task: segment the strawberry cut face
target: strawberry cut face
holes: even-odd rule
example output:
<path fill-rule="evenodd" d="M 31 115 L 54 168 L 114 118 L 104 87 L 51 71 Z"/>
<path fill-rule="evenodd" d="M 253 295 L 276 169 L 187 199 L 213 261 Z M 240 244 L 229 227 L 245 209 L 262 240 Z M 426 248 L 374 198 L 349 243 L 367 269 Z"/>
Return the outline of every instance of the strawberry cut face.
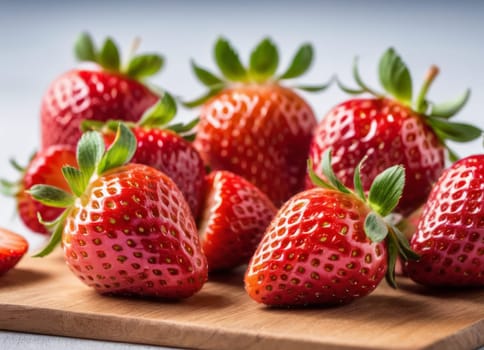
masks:
<path fill-rule="evenodd" d="M 424 208 L 416 233 L 412 238 L 411 244 L 413 249 L 422 256 L 420 260 L 407 263 L 407 270 L 410 277 L 421 284 L 436 286 L 484 286 L 484 155 L 477 155 L 468 157 L 457 162 L 444 172 L 435 185 Z"/>
<path fill-rule="evenodd" d="M 0 276 L 7 272 L 15 266 L 27 251 L 29 246 L 27 241 L 21 236 L 17 234 L 2 228 L 0 228 Z"/>
<path fill-rule="evenodd" d="M 268 305 L 279 306 L 292 306 L 316 304 L 333 304 L 346 303 L 373 291 L 385 275 L 387 254 L 384 243 L 371 243 L 363 230 L 363 222 L 369 211 L 368 207 L 351 195 L 320 188 L 315 188 L 296 195 L 283 206 L 271 223 L 249 265 L 245 278 L 246 290 L 253 299 Z"/>
<path fill-rule="evenodd" d="M 85 194 L 78 199 L 66 221 L 63 234 L 64 252 L 68 266 L 83 282 L 104 294 L 115 294 L 162 297 L 167 298 L 182 298 L 190 296 L 199 290 L 207 279 L 207 262 L 201 251 L 195 224 L 185 200 L 173 181 L 159 171 L 147 166 L 136 164 L 131 164 L 107 173 L 91 183 Z"/>
<path fill-rule="evenodd" d="M 226 171 L 214 171 L 208 175 L 207 180 L 208 193 L 205 200 L 205 204 L 199 231 L 201 237 L 203 250 L 207 258 L 209 270 L 227 270 L 248 262 L 258 245 L 266 228 L 276 213 L 276 209 L 268 197 L 253 185 L 241 177 Z"/>
<path fill-rule="evenodd" d="M 331 148 L 334 154 L 333 163 L 335 172 L 346 186 L 352 186 L 355 165 L 366 155 L 368 157 L 362 167 L 362 180 L 364 189 L 368 190 L 376 175 L 392 165 L 400 164 L 406 168 L 406 181 L 404 193 L 397 209 L 401 214 L 409 214 L 425 201 L 434 183 L 438 178 L 443 170 L 445 161 L 444 154 L 445 149 L 435 134 L 418 114 L 398 102 L 383 98 L 371 98 L 367 99 L 355 99 L 342 103 L 331 110 L 316 129 L 310 148 L 310 157 L 313 161 L 313 169 L 317 174 L 321 174 L 321 162 L 324 151 Z M 306 188 L 314 187 L 306 177 Z"/>

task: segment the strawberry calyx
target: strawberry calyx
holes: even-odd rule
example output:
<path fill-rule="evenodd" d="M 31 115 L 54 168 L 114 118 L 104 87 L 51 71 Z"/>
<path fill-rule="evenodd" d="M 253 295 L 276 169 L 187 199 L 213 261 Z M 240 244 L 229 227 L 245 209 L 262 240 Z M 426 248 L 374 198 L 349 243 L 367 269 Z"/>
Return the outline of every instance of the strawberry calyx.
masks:
<path fill-rule="evenodd" d="M 45 205 L 65 209 L 63 213 L 55 220 L 48 222 L 44 221 L 39 213 L 39 220 L 52 234 L 49 243 L 34 257 L 42 257 L 48 255 L 60 243 L 65 220 L 69 214 L 72 207 L 77 198 L 82 196 L 92 181 L 101 175 L 130 161 L 136 150 L 136 141 L 135 137 L 129 128 L 123 124 L 119 123 L 115 139 L 111 146 L 106 150 L 103 138 L 99 132 L 91 131 L 84 133 L 78 143 L 77 148 L 77 161 L 80 167 L 64 166 L 62 172 L 72 192 L 72 194 L 65 191 L 57 187 L 48 185 L 34 185 L 27 192 L 36 200 Z"/>
<path fill-rule="evenodd" d="M 323 153 L 322 169 L 322 173 L 327 180 L 321 178 L 313 171 L 312 160 L 308 159 L 308 169 L 309 175 L 312 181 L 316 186 L 344 193 L 355 197 L 364 203 L 371 209 L 364 222 L 364 229 L 365 233 L 371 242 L 379 243 L 385 240 L 387 245 L 388 255 L 386 279 L 389 285 L 396 289 L 395 274 L 395 267 L 397 259 L 399 255 L 405 260 L 417 260 L 419 257 L 410 247 L 409 241 L 405 236 L 397 227 L 393 221 L 392 212 L 397 205 L 402 195 L 405 181 L 405 169 L 400 165 L 393 166 L 380 173 L 374 180 L 367 195 L 364 191 L 360 174 L 361 168 L 366 158 L 362 159 L 356 168 L 354 174 L 354 190 L 349 189 L 337 178 L 332 167 L 332 163 L 331 148 Z"/>
<path fill-rule="evenodd" d="M 138 127 L 153 128 L 161 128 L 173 131 L 188 141 L 192 141 L 195 137 L 196 133 L 194 129 L 199 121 L 198 117 L 187 123 L 171 123 L 175 117 L 177 112 L 177 106 L 174 98 L 169 93 L 164 92 L 159 100 L 153 105 L 145 111 L 138 122 L 127 122 L 123 121 L 124 125 L 130 128 Z M 81 129 L 83 132 L 90 131 L 99 131 L 103 134 L 116 131 L 121 121 L 112 119 L 107 121 L 89 120 L 82 121 L 81 125 Z"/>
<path fill-rule="evenodd" d="M 76 41 L 74 49 L 76 58 L 80 61 L 89 62 L 94 62 L 106 70 L 124 75 L 133 79 L 141 81 L 156 74 L 162 69 L 164 62 L 164 57 L 156 53 L 140 54 L 134 54 L 139 44 L 139 39 L 134 42 L 129 59 L 126 63 L 122 64 L 120 56 L 120 50 L 112 38 L 106 38 L 101 48 L 97 48 L 91 36 L 87 33 L 81 33 Z"/>
<path fill-rule="evenodd" d="M 470 96 L 470 90 L 468 89 L 454 100 L 438 104 L 427 99 L 427 94 L 432 84 L 439 72 L 438 66 L 432 65 L 427 73 L 419 93 L 413 102 L 413 87 L 411 75 L 407 66 L 403 61 L 394 48 L 389 48 L 384 53 L 380 59 L 378 71 L 379 71 L 379 79 L 385 93 L 381 93 L 368 86 L 363 80 L 360 75 L 358 67 L 358 57 L 355 57 L 353 65 L 353 77 L 358 87 L 356 88 L 350 88 L 344 85 L 337 78 L 337 84 L 341 90 L 352 95 L 356 95 L 364 93 L 368 93 L 378 98 L 384 98 L 389 95 L 402 104 L 410 108 L 417 113 L 422 116 L 424 121 L 432 128 L 439 139 L 449 152 L 449 158 L 453 161 L 458 159 L 457 155 L 450 149 L 446 143 L 447 140 L 458 142 L 468 142 L 477 139 L 482 133 L 482 129 L 470 124 L 450 121 L 466 104 Z"/>
<path fill-rule="evenodd" d="M 10 163 L 13 168 L 19 173 L 18 181 L 11 181 L 4 179 L 0 179 L 0 194 L 1 194 L 7 197 L 14 197 L 20 194 L 24 189 L 23 180 L 28 167 L 20 165 L 15 159 L 10 159 Z M 32 161 L 36 153 L 35 152 L 29 157 L 28 165 Z"/>
<path fill-rule="evenodd" d="M 262 39 L 251 52 L 248 66 L 244 66 L 239 57 L 237 52 L 229 41 L 225 37 L 220 37 L 216 42 L 214 48 L 214 55 L 216 63 L 223 77 L 221 77 L 198 65 L 192 60 L 191 64 L 193 72 L 199 81 L 208 88 L 208 92 L 204 95 L 192 101 L 182 102 L 185 106 L 190 108 L 198 106 L 228 87 L 235 83 L 244 84 L 262 84 L 271 83 L 278 84 L 283 81 L 300 77 L 307 72 L 313 62 L 314 50 L 311 44 L 307 43 L 302 44 L 293 57 L 289 66 L 282 74 L 276 74 L 279 64 L 279 57 L 278 48 L 269 37 Z M 332 77 L 328 82 L 320 85 L 303 85 L 291 86 L 293 88 L 309 92 L 318 92 L 326 89 L 334 82 Z"/>
<path fill-rule="evenodd" d="M 17 170 L 20 174 L 18 181 L 11 181 L 4 179 L 0 179 L 0 193 L 5 196 L 10 197 L 14 197 L 20 193 L 23 189 L 22 180 L 25 174 L 26 168 L 17 163 L 17 162 L 11 158 L 10 163 L 16 171 Z"/>

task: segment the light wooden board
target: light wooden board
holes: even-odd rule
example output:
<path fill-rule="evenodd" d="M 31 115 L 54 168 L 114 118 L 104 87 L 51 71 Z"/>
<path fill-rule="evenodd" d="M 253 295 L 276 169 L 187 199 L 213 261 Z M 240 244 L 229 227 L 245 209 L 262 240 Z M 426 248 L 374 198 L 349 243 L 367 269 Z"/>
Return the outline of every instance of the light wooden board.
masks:
<path fill-rule="evenodd" d="M 432 291 L 416 285 L 406 279 L 399 279 L 400 289 L 395 291 L 382 284 L 373 294 L 349 305 L 339 307 L 284 310 L 267 308 L 252 301 L 244 292 L 241 273 L 215 276 L 195 297 L 179 302 L 169 302 L 100 296 L 77 280 L 65 266 L 61 254 L 57 253 L 42 260 L 25 258 L 17 268 L 0 278 L 0 329 L 85 338 L 202 349 L 296 349 L 300 350 L 309 349 L 473 349 L 484 344 L 484 290 Z"/>

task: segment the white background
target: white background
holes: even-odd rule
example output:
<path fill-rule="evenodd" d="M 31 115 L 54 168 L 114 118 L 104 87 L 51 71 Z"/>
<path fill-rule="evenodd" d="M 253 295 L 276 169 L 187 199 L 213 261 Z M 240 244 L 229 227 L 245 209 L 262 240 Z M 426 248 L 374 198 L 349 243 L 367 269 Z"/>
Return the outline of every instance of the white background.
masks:
<path fill-rule="evenodd" d="M 80 31 L 89 30 L 98 41 L 111 34 L 126 51 L 134 37 L 139 36 L 143 39 L 140 51 L 158 51 L 166 56 L 166 67 L 153 81 L 179 95 L 188 98 L 196 97 L 204 91 L 190 72 L 189 59 L 194 58 L 203 66 L 213 68 L 212 46 L 216 38 L 222 34 L 231 39 L 245 62 L 254 45 L 265 35 L 269 35 L 278 43 L 281 55 L 281 70 L 285 67 L 295 50 L 302 42 L 311 41 L 316 49 L 316 59 L 310 72 L 299 81 L 306 83 L 323 83 L 335 72 L 346 82 L 351 83 L 350 67 L 354 56 L 360 55 L 360 69 L 365 80 L 373 86 L 378 86 L 376 72 L 379 56 L 389 46 L 394 46 L 410 67 L 416 92 L 429 65 L 436 64 L 441 67 L 441 73 L 428 95 L 434 101 L 444 101 L 460 94 L 469 86 L 472 90 L 472 96 L 467 106 L 456 119 L 484 126 L 484 2 L 458 1 L 246 1 L 240 2 L 220 1 L 112 1 L 0 1 L 0 177 L 14 179 L 16 175 L 7 162 L 12 156 L 23 163 L 40 143 L 39 108 L 42 96 L 50 81 L 75 65 L 71 46 Z M 133 349 L 139 347 L 77 342 L 63 338 L 23 336 L 12 333 L 0 332 L 0 349 L 21 348 L 50 349 L 75 348 Z M 15 207 L 13 200 L 1 197 L 0 202 L 0 226 L 9 228 L 27 236 L 34 250 L 43 242 L 42 238 L 29 233 L 14 215 Z M 342 101 L 346 96 L 335 87 L 326 93 L 307 96 L 319 119 L 334 105 Z M 464 145 L 451 144 L 461 156 L 483 152 L 482 140 Z M 196 111 L 181 110 L 178 116 L 184 121 L 196 116 Z"/>

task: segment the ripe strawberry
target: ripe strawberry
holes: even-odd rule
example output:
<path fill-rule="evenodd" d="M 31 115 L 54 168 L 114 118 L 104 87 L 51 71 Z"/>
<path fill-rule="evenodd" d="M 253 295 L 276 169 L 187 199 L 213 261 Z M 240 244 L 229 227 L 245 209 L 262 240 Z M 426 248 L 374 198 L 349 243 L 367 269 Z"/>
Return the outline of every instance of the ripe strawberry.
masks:
<path fill-rule="evenodd" d="M 411 240 L 411 246 L 420 256 L 420 261 L 407 262 L 407 271 L 410 277 L 418 283 L 434 286 L 484 286 L 484 155 L 474 155 L 461 160 L 455 163 L 443 173 L 435 185 L 423 210 L 422 216 L 416 233 Z"/>
<path fill-rule="evenodd" d="M 210 271 L 229 269 L 247 263 L 257 247 L 267 226 L 275 215 L 277 210 L 267 196 L 256 187 L 243 178 L 227 171 L 214 171 L 207 176 L 207 193 L 199 231 L 201 238 L 203 250 L 207 258 Z"/>
<path fill-rule="evenodd" d="M 15 266 L 28 250 L 28 242 L 21 236 L 17 234 L 2 228 L 0 228 L 0 276 L 7 272 Z"/>
<path fill-rule="evenodd" d="M 104 154 L 104 141 L 98 132 L 85 133 L 78 144 L 78 160 L 80 168 L 64 167 L 63 171 L 74 195 L 52 186 L 35 185 L 30 191 L 34 198 L 45 203 L 67 208 L 58 220 L 46 224 L 55 231 L 49 244 L 38 256 L 48 254 L 62 238 L 65 259 L 72 272 L 88 285 L 100 293 L 163 297 L 168 298 L 186 298 L 200 290 L 207 278 L 207 262 L 201 250 L 196 227 L 189 207 L 175 183 L 163 173 L 146 165 L 134 164 L 123 165 L 132 157 L 136 148 L 136 140 L 128 128 L 121 124 L 116 139 L 110 148 Z"/>
<path fill-rule="evenodd" d="M 119 51 L 112 39 L 108 38 L 100 50 L 96 50 L 93 42 L 88 34 L 82 34 L 78 40 L 75 49 L 78 60 L 95 63 L 92 68 L 80 67 L 67 72 L 52 82 L 43 98 L 41 108 L 41 125 L 42 147 L 47 147 L 54 144 L 69 144 L 75 146 L 81 135 L 80 124 L 82 120 L 95 120 L 122 119 L 126 121 L 137 121 L 148 107 L 154 104 L 159 97 L 147 85 L 143 83 L 144 79 L 156 73 L 161 69 L 163 62 L 162 57 L 156 54 L 139 55 L 132 57 L 125 67 L 121 67 Z"/>
<path fill-rule="evenodd" d="M 480 136 L 481 131 L 477 128 L 467 124 L 452 122 L 448 119 L 455 115 L 465 104 L 469 96 L 468 90 L 456 101 L 440 105 L 431 103 L 426 99 L 427 92 L 438 71 L 437 67 L 432 67 L 414 104 L 412 106 L 412 83 L 409 71 L 401 59 L 392 48 L 385 52 L 380 62 L 380 80 L 385 90 L 392 98 L 376 92 L 362 82 L 355 61 L 354 72 L 355 79 L 359 86 L 359 90 L 351 90 L 340 85 L 347 92 L 357 94 L 367 92 L 374 96 L 362 99 L 351 99 L 336 106 L 329 112 L 316 129 L 310 148 L 310 157 L 313 161 L 313 169 L 320 175 L 321 156 L 325 150 L 332 148 L 334 152 L 334 170 L 345 185 L 350 186 L 353 178 L 355 164 L 364 156 L 369 157 L 363 166 L 363 188 L 368 190 L 374 177 L 384 169 L 399 163 L 406 168 L 406 184 L 402 199 L 396 211 L 406 215 L 420 206 L 426 199 L 433 184 L 438 178 L 444 168 L 445 140 L 464 142 L 472 140 Z M 312 187 L 307 177 L 307 188 Z M 455 158 L 454 154 L 450 152 L 451 157 Z"/>
<path fill-rule="evenodd" d="M 292 88 L 282 87 L 281 81 L 297 77 L 305 73 L 312 62 L 313 50 L 309 43 L 301 46 L 287 71 L 276 78 L 274 75 L 278 66 L 278 51 L 274 44 L 267 38 L 261 41 L 251 54 L 249 68 L 244 68 L 235 51 L 226 39 L 220 38 L 215 45 L 215 59 L 226 81 L 192 63 L 194 72 L 200 81 L 209 88 L 209 94 L 186 105 L 191 107 L 203 104 L 200 114 L 200 121 L 194 145 L 201 153 L 203 159 L 213 169 L 231 171 L 246 178 L 269 196 L 276 206 L 280 205 L 292 195 L 304 188 L 305 160 L 307 156 L 310 139 L 316 124 L 315 116 L 310 106 Z M 320 87 L 301 86 L 296 88 L 308 91 L 318 91 L 326 88 L 328 84 Z"/>
<path fill-rule="evenodd" d="M 394 276 L 394 267 L 398 252 L 407 258 L 415 258 L 414 253 L 409 249 L 408 242 L 395 226 L 382 219 L 392 211 L 397 204 L 403 190 L 404 178 L 404 169 L 400 166 L 391 167 L 375 178 L 367 198 L 363 191 L 359 174 L 360 164 L 355 177 L 355 193 L 349 190 L 336 177 L 331 167 L 331 153 L 326 151 L 323 158 L 324 174 L 330 182 L 326 182 L 310 171 L 311 177 L 318 187 L 300 193 L 291 198 L 279 211 L 268 228 L 248 267 L 245 278 L 246 289 L 250 297 L 259 302 L 274 306 L 291 306 L 315 304 L 331 304 L 346 303 L 372 292 L 378 285 L 385 274 L 391 285 L 395 287 Z"/>
<path fill-rule="evenodd" d="M 17 182 L 9 182 L 4 180 L 0 180 L 0 192 L 6 195 L 16 197 L 17 204 L 17 208 L 20 218 L 27 227 L 34 232 L 45 234 L 49 234 L 46 229 L 38 220 L 38 213 L 46 220 L 50 221 L 55 219 L 62 213 L 62 209 L 42 204 L 34 200 L 25 191 L 37 184 L 46 184 L 58 187 L 69 192 L 69 187 L 62 174 L 62 167 L 66 165 L 77 166 L 75 150 L 71 145 L 54 145 L 37 152 L 25 169 L 14 162 L 11 163 L 21 172 L 21 179 Z"/>
<path fill-rule="evenodd" d="M 169 94 L 165 93 L 163 98 L 153 107 L 147 110 L 138 123 L 124 123 L 132 129 L 137 141 L 137 148 L 131 162 L 147 165 L 163 172 L 173 180 L 182 192 L 190 207 L 194 218 L 198 217 L 204 192 L 205 169 L 203 161 L 198 152 L 189 141 L 194 136 L 189 132 L 196 125 L 197 120 L 185 125 L 179 124 L 167 125 L 176 115 L 176 104 Z M 83 123 L 83 129 L 96 129 L 102 131 L 107 147 L 111 144 L 115 138 L 118 121 L 111 120 L 106 123 L 89 121 Z"/>

